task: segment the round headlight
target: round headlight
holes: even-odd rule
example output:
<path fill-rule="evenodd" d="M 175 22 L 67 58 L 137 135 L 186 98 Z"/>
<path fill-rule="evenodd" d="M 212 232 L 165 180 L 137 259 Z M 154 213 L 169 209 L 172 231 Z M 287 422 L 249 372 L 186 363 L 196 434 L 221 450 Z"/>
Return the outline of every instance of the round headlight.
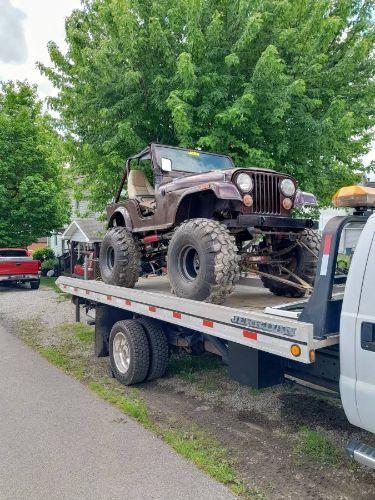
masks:
<path fill-rule="evenodd" d="M 284 179 L 280 184 L 280 188 L 282 192 L 284 195 L 289 197 L 294 195 L 296 191 L 296 188 L 294 182 L 290 179 Z"/>
<path fill-rule="evenodd" d="M 237 176 L 236 181 L 236 183 L 239 189 L 244 193 L 250 192 L 253 188 L 253 181 L 251 177 L 251 176 L 246 173 L 241 173 Z"/>

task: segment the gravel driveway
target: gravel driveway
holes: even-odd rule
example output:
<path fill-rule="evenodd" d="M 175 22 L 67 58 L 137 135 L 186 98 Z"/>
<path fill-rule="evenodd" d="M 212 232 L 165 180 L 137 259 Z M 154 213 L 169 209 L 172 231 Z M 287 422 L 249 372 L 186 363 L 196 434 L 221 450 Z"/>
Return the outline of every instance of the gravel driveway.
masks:
<path fill-rule="evenodd" d="M 75 312 L 73 304 L 61 294 L 57 294 L 52 288 L 42 286 L 39 290 L 30 290 L 25 284 L 18 287 L 0 287 L 0 321 L 7 322 L 15 322 L 19 320 L 40 319 L 47 327 L 52 328 L 62 323 L 71 322 L 75 322 Z"/>

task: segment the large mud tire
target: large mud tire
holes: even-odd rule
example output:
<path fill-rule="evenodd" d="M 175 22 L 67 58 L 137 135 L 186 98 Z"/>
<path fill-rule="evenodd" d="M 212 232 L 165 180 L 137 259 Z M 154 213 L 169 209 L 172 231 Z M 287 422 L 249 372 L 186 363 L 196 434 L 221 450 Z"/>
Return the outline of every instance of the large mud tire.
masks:
<path fill-rule="evenodd" d="M 224 225 L 216 221 L 202 218 L 187 221 L 181 224 L 176 230 L 169 244 L 167 262 L 169 279 L 174 293 L 179 297 L 221 304 L 233 290 L 235 282 L 239 279 L 239 261 L 235 240 Z"/>
<path fill-rule="evenodd" d="M 141 254 L 139 244 L 135 237 L 124 227 L 113 227 L 108 230 L 101 245 L 99 261 L 100 272 L 102 278 L 105 283 L 115 285 L 132 288 L 139 279 Z"/>
<path fill-rule="evenodd" d="M 314 285 L 317 267 L 319 250 L 320 250 L 320 238 L 317 232 L 308 228 L 300 234 L 299 241 L 303 244 L 297 246 L 293 251 L 293 273 L 300 277 L 306 282 L 312 286 Z M 304 296 L 306 292 L 301 290 L 276 281 L 266 277 L 261 277 L 264 286 L 270 290 L 274 294 L 278 296 L 282 296 L 299 298 Z M 260 271 L 279 276 L 283 278 L 287 278 L 287 276 L 276 274 L 275 270 L 272 266 L 264 265 L 259 266 Z M 291 245 L 290 240 L 281 240 L 280 247 L 275 250 L 279 250 L 286 246 Z"/>

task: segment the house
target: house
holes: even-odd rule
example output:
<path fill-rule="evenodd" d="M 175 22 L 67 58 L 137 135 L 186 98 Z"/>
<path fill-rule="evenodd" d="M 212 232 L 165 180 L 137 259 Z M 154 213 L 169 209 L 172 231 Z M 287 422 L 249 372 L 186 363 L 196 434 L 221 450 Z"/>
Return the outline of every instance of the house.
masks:
<path fill-rule="evenodd" d="M 94 213 L 90 211 L 88 205 L 89 205 L 87 200 L 77 200 L 72 195 L 71 200 L 71 222 L 75 220 L 80 219 L 87 217 L 92 217 L 96 218 L 100 215 L 98 213 Z M 57 231 L 47 238 L 47 246 L 52 249 L 57 257 L 61 256 L 68 251 L 67 240 L 62 239 L 62 236 L 66 228 L 62 228 L 58 231 Z M 76 181 L 77 185 L 79 185 L 81 181 L 79 177 Z"/>
<path fill-rule="evenodd" d="M 42 237 L 44 238 L 40 238 L 35 242 L 31 243 L 28 247 L 28 250 L 31 252 L 39 248 L 46 248 L 44 247 L 48 246 L 48 238 L 46 237 Z"/>
<path fill-rule="evenodd" d="M 74 219 L 61 236 L 62 241 L 70 251 L 69 264 L 71 276 L 82 276 L 84 272 L 83 264 L 86 258 L 90 262 L 89 267 L 91 274 L 90 279 L 99 273 L 95 268 L 99 257 L 100 245 L 106 230 L 105 223 L 98 221 L 94 218 L 88 218 L 84 219 Z M 66 266 L 63 268 L 67 271 Z"/>

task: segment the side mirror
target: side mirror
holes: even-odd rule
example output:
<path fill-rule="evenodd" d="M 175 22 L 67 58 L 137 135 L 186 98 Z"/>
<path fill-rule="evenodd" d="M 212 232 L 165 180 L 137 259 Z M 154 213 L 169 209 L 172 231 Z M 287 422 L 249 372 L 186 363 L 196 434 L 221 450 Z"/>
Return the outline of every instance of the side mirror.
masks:
<path fill-rule="evenodd" d="M 170 159 L 166 158 L 161 158 L 161 168 L 163 172 L 171 172 L 172 170 L 172 163 Z"/>

